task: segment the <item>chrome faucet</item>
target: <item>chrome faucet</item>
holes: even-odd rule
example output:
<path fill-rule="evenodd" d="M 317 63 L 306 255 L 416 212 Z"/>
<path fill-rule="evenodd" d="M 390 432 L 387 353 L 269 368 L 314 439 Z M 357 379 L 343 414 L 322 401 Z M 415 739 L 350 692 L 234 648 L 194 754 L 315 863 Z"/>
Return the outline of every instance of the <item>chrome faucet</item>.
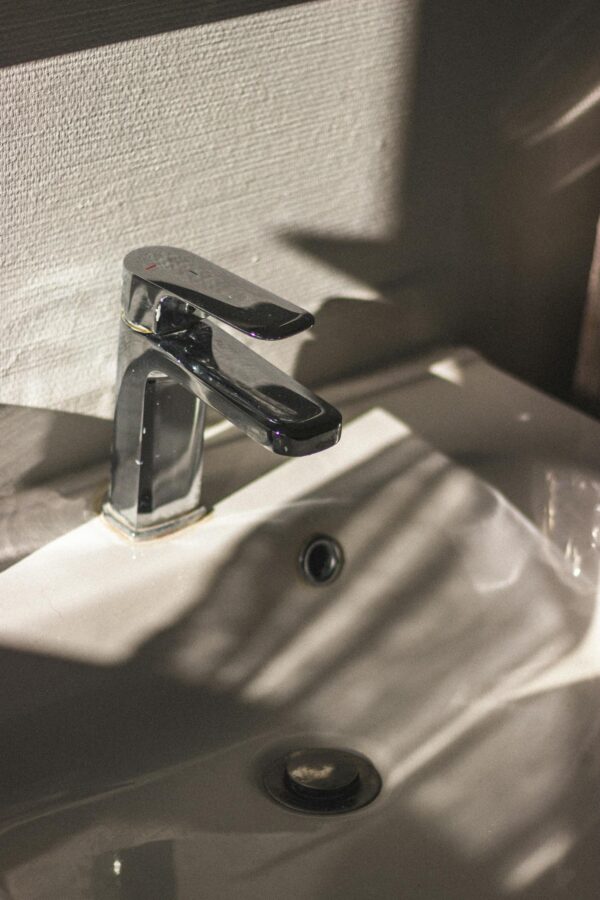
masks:
<path fill-rule="evenodd" d="M 342 429 L 340 412 L 231 336 L 217 321 L 250 336 L 270 341 L 295 335 L 315 323 L 310 313 L 187 251 L 159 246 L 138 249 L 125 256 L 119 350 L 117 393 L 113 440 L 111 486 L 103 513 L 130 537 L 145 538 L 173 531 L 201 517 L 206 511 L 201 502 L 203 434 L 207 403 L 256 441 L 281 456 L 301 456 L 321 451 L 337 443 Z"/>

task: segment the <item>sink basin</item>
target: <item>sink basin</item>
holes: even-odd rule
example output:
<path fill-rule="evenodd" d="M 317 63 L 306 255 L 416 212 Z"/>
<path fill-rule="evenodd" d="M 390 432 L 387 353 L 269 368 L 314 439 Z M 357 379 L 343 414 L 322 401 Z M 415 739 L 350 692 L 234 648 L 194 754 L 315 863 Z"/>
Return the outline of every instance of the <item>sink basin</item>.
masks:
<path fill-rule="evenodd" d="M 110 530 L 89 502 L 76 504 L 78 519 L 0 573 L 0 712 L 3 740 L 0 780 L 0 899 L 101 898 L 461 898 L 596 898 L 600 891 L 596 862 L 600 779 L 597 597 L 600 496 L 600 425 L 502 374 L 469 351 L 459 349 L 332 387 L 326 397 L 345 413 L 342 443 L 321 456 L 280 462 L 217 424 L 209 438 L 207 479 L 213 463 L 214 512 L 203 521 L 167 538 L 135 545 Z M 354 751 L 371 762 L 381 777 L 382 791 L 362 809 L 326 815 L 295 811 L 277 802 L 264 787 L 265 773 L 290 752 L 319 746 Z M 311 538 L 333 537 L 344 554 L 337 578 L 314 585 L 298 563 Z M 98 493 L 92 478 L 80 476 L 81 492 Z"/>

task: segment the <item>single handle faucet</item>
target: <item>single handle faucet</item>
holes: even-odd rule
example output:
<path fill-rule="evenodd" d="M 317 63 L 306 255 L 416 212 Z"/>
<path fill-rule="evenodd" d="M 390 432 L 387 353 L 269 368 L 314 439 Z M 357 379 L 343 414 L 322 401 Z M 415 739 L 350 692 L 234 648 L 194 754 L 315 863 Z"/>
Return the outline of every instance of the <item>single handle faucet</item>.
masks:
<path fill-rule="evenodd" d="M 308 312 L 187 251 L 161 246 L 136 249 L 125 257 L 118 362 L 117 396 L 113 440 L 111 485 L 104 511 L 109 520 L 132 538 L 146 538 L 173 531 L 201 517 L 206 511 L 201 502 L 203 434 L 207 403 L 257 442 L 279 455 L 300 456 L 315 453 L 337 444 L 342 429 L 340 412 L 231 336 L 218 322 L 250 336 L 270 341 L 294 335 L 312 326 L 314 319 Z"/>

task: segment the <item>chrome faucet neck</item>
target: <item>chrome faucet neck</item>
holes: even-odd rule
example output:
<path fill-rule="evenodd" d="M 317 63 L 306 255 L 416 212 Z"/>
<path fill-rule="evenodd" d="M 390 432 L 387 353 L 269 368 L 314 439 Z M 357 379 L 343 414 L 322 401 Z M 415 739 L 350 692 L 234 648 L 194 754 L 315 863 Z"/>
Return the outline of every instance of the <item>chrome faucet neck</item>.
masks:
<path fill-rule="evenodd" d="M 242 333 L 265 340 L 275 340 L 295 334 L 313 325 L 313 316 L 298 307 L 186 251 L 165 247 L 149 247 L 134 251 L 125 258 L 119 350 L 119 359 L 110 494 L 104 509 L 107 518 L 133 538 L 149 537 L 178 529 L 206 513 L 201 501 L 203 430 L 207 403 L 256 441 L 277 454 L 292 456 L 306 455 L 328 448 L 339 440 L 342 420 L 338 411 L 227 333 L 218 323 L 223 322 Z"/>

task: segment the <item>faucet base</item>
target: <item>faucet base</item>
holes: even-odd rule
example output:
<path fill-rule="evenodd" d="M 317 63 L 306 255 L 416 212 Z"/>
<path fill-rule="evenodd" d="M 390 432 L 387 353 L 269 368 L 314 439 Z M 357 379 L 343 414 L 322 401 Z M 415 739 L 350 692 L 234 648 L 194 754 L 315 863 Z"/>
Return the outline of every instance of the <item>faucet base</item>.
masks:
<path fill-rule="evenodd" d="M 110 502 L 106 501 L 102 508 L 102 515 L 108 526 L 130 539 L 135 541 L 156 539 L 167 535 L 193 524 L 203 518 L 210 512 L 209 508 L 202 506 L 189 513 L 172 518 L 156 524 L 134 528 L 128 521 L 117 512 Z"/>

